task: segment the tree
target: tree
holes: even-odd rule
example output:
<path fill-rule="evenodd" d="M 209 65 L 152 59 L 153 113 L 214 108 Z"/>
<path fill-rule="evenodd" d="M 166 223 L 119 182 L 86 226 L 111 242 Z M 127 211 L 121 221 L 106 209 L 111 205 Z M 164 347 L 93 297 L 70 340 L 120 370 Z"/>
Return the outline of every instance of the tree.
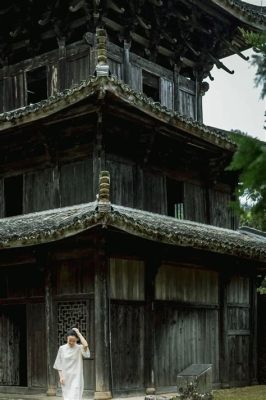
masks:
<path fill-rule="evenodd" d="M 255 79 L 256 86 L 262 86 L 261 95 L 262 100 L 266 95 L 266 34 L 265 32 L 261 34 L 256 33 L 252 32 L 247 32 L 241 29 L 242 34 L 247 44 L 251 46 L 255 53 L 252 57 L 252 65 L 256 66 L 257 68 Z"/>
<path fill-rule="evenodd" d="M 266 231 L 266 143 L 242 133 L 236 131 L 231 133 L 232 139 L 237 145 L 237 150 L 234 155 L 233 159 L 228 169 L 231 170 L 240 172 L 239 181 L 240 182 L 237 189 L 237 194 L 239 199 L 240 223 L 251 226 Z"/>
<path fill-rule="evenodd" d="M 240 214 L 240 223 L 247 225 L 266 231 L 266 143 L 237 131 L 231 133 L 233 141 L 238 145 L 232 161 L 228 169 L 240 172 L 239 180 L 240 182 L 237 190 L 239 200 L 238 207 Z M 256 53 L 253 57 L 252 64 L 257 66 L 255 81 L 257 86 L 262 85 L 261 95 L 262 99 L 266 97 L 266 33 L 260 34 L 252 32 L 241 31 L 248 45 L 253 46 Z"/>

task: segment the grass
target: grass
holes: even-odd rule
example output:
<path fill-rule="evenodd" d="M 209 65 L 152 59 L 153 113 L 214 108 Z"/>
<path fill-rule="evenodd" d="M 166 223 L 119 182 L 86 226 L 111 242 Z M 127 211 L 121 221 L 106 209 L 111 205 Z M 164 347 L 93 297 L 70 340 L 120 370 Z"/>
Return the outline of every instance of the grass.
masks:
<path fill-rule="evenodd" d="M 214 391 L 214 400 L 266 400 L 266 385 L 260 385 L 256 386 L 252 386 L 240 388 L 226 389 Z"/>

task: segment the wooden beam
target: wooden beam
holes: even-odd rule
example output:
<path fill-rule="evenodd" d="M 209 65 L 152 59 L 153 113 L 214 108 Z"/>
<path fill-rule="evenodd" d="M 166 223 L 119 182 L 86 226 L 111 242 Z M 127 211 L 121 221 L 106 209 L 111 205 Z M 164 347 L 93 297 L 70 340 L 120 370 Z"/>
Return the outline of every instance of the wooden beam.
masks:
<path fill-rule="evenodd" d="M 109 273 L 108 258 L 106 252 L 106 240 L 103 231 L 99 231 L 94 238 L 94 244 L 95 254 L 94 258 L 95 266 L 95 344 L 95 389 L 94 398 L 103 400 L 112 398 L 111 389 L 111 382 L 110 377 L 111 373 L 110 350 L 110 332 L 109 309 L 109 289 L 108 291 Z"/>
<path fill-rule="evenodd" d="M 219 313 L 219 333 L 220 341 L 219 356 L 219 360 L 220 382 L 222 387 L 225 388 L 229 386 L 229 364 L 228 341 L 228 334 L 227 336 L 228 329 L 228 325 L 227 296 L 227 292 L 228 278 L 226 274 L 220 273 L 219 278 L 219 304 L 220 308 Z"/>
<path fill-rule="evenodd" d="M 57 382 L 55 369 L 54 371 L 53 366 L 56 357 L 57 345 L 57 325 L 56 314 L 53 289 L 54 285 L 53 284 L 52 269 L 51 260 L 47 252 L 47 246 L 46 251 L 43 249 L 38 251 L 37 256 L 37 263 L 44 267 L 45 271 L 45 320 L 46 338 L 47 360 L 47 396 L 55 396 L 56 394 Z"/>
<path fill-rule="evenodd" d="M 258 323 L 258 304 L 257 281 L 257 276 L 251 276 L 250 279 L 250 342 L 250 348 L 249 352 L 250 352 L 249 362 L 250 380 L 250 384 L 254 385 L 258 385 L 258 331 L 257 327 Z"/>
<path fill-rule="evenodd" d="M 145 263 L 145 308 L 144 313 L 145 323 L 144 330 L 145 328 L 144 339 L 144 376 L 146 392 L 148 394 L 155 394 L 156 390 L 155 373 L 155 305 L 154 303 L 155 299 L 155 280 L 160 264 L 160 258 L 155 256 L 154 251 L 150 250 L 148 253 Z"/>

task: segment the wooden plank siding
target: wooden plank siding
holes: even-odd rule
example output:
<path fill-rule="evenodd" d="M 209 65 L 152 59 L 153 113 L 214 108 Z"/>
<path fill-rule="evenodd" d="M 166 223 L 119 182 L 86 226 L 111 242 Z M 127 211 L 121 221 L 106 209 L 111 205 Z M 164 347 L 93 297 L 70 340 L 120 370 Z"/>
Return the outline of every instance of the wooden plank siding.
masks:
<path fill-rule="evenodd" d="M 131 64 L 130 82 L 130 86 L 135 90 L 138 91 L 142 91 L 142 70 L 140 67 L 133 64 Z"/>
<path fill-rule="evenodd" d="M 92 295 L 94 291 L 94 266 L 92 258 L 93 253 L 90 257 L 84 259 L 80 259 L 61 261 L 55 264 L 56 272 L 56 296 L 65 295 L 86 295 L 84 296 Z"/>
<path fill-rule="evenodd" d="M 207 214 L 206 193 L 206 189 L 202 186 L 190 183 L 191 182 L 184 182 L 184 218 L 186 219 L 203 223 L 207 223 Z"/>
<path fill-rule="evenodd" d="M 27 332 L 28 352 L 27 356 L 28 360 L 28 386 L 35 388 L 45 388 L 47 383 L 46 374 L 47 373 L 46 369 L 47 357 L 46 355 L 47 351 L 46 347 L 45 326 L 45 310 L 44 303 L 29 303 L 27 306 Z"/>
<path fill-rule="evenodd" d="M 25 106 L 27 97 L 26 93 L 25 80 L 25 73 L 21 72 L 17 72 L 16 74 L 7 76 L 4 80 L 3 89 L 3 95 L 4 93 L 3 102 L 3 111 L 7 111 Z"/>
<path fill-rule="evenodd" d="M 26 173 L 24 176 L 24 190 L 23 209 L 24 213 L 39 211 L 56 208 L 60 206 L 59 187 L 59 177 L 57 168 L 46 168 L 38 171 Z"/>
<path fill-rule="evenodd" d="M 59 173 L 60 175 L 59 181 L 60 201 L 61 206 L 71 205 L 93 201 L 93 166 L 92 159 L 88 159 L 77 162 L 68 164 L 61 165 Z"/>
<path fill-rule="evenodd" d="M 87 80 L 90 75 L 90 54 L 88 50 L 87 52 L 70 57 L 69 56 L 66 60 L 66 65 L 65 80 L 64 84 L 62 83 L 60 84 L 64 86 L 64 88 L 70 88 L 77 84 L 78 84 L 83 80 Z"/>
<path fill-rule="evenodd" d="M 173 81 L 168 79 L 164 77 L 161 77 L 160 80 L 160 94 L 161 104 L 169 109 L 173 110 L 174 108 L 174 96 L 173 98 L 174 92 L 174 86 Z"/>
<path fill-rule="evenodd" d="M 1 114 L 4 110 L 4 80 L 2 79 L 0 79 L 0 112 Z"/>
<path fill-rule="evenodd" d="M 155 331 L 156 385 L 160 387 L 175 386 L 177 374 L 192 363 L 209 363 L 213 364 L 213 378 L 214 382 L 219 382 L 219 346 L 218 323 L 218 272 L 212 271 L 194 269 L 168 264 L 162 264 L 159 269 L 155 283 Z"/>
<path fill-rule="evenodd" d="M 196 90 L 196 86 L 195 82 L 184 77 L 180 75 L 179 76 L 179 110 L 178 110 L 181 114 L 193 118 L 191 119 L 196 119 L 196 95 L 195 97 Z"/>
<path fill-rule="evenodd" d="M 0 218 L 4 217 L 5 210 L 5 206 L 4 203 L 5 205 L 4 190 L 4 179 L 2 179 L 4 178 L 0 179 Z"/>
<path fill-rule="evenodd" d="M 111 180 L 111 187 L 110 191 L 111 201 L 115 204 L 122 205 L 130 207 L 133 207 L 134 190 L 133 185 L 133 165 L 124 163 L 110 159 L 106 160 L 106 169 L 110 172 Z"/>
<path fill-rule="evenodd" d="M 144 196 L 143 197 L 143 209 L 156 213 L 167 214 L 167 203 L 166 186 L 165 177 L 162 175 L 147 171 L 144 170 L 143 179 Z"/>
<path fill-rule="evenodd" d="M 114 58 L 108 58 L 108 62 L 111 75 L 113 75 L 117 77 L 118 79 L 122 80 L 123 78 L 123 65 L 122 63 L 118 61 L 113 59 Z"/>
<path fill-rule="evenodd" d="M 112 367 L 113 388 L 114 392 L 143 391 L 144 385 L 144 305 L 136 303 L 121 303 L 112 301 L 111 306 L 111 341 Z"/>
<path fill-rule="evenodd" d="M 185 309 L 173 303 L 157 303 L 155 307 L 155 371 L 156 375 L 155 379 L 157 387 L 163 387 L 176 386 L 176 376 L 185 368 L 194 363 L 200 363 L 213 364 L 213 382 L 219 382 L 219 350 L 218 327 L 218 311 L 206 309 Z"/>
<path fill-rule="evenodd" d="M 62 165 L 59 169 L 57 166 L 33 172 L 25 173 L 24 178 L 24 213 L 39 211 L 49 209 L 93 201 L 93 172 L 92 159 L 87 159 L 78 162 Z"/>
<path fill-rule="evenodd" d="M 229 369 L 228 373 L 230 385 L 241 385 L 248 384 L 250 380 L 250 371 L 249 367 L 251 334 L 250 333 L 250 298 L 249 277 L 235 276 L 229 282 L 227 290 L 227 323 L 228 353 Z"/>
<path fill-rule="evenodd" d="M 155 299 L 158 300 L 175 301 L 180 302 L 183 304 L 199 304 L 218 305 L 218 276 L 217 272 L 204 270 L 187 268 L 169 264 L 162 264 L 160 267 L 156 277 L 155 290 Z"/>
<path fill-rule="evenodd" d="M 110 258 L 110 296 L 112 299 L 129 300 L 144 300 L 144 262 L 140 260 L 136 260 L 120 259 Z"/>
<path fill-rule="evenodd" d="M 131 259 L 110 258 L 110 286 L 111 308 L 111 342 L 112 364 L 116 367 L 112 369 L 113 377 L 113 388 L 114 392 L 143 390 L 144 384 L 144 286 L 144 264 L 143 260 Z"/>
<path fill-rule="evenodd" d="M 27 385 L 27 378 L 26 374 L 27 370 L 26 365 L 26 330 L 25 326 L 26 320 L 25 306 L 18 305 L 14 306 L 0 306 L 0 333 L 1 337 L 0 346 L 0 385 L 8 386 L 13 385 L 11 386 Z"/>
<path fill-rule="evenodd" d="M 230 193 L 212 188 L 209 188 L 209 202 L 210 224 L 220 227 L 230 228 L 234 228 L 233 217 L 233 212 L 230 206 L 231 197 Z"/>
<path fill-rule="evenodd" d="M 74 43 L 66 47 L 63 45 L 58 49 L 43 54 L 32 59 L 25 60 L 15 65 L 8 66 L 0 70 L 0 76 L 2 84 L 4 96 L 4 103 L 0 109 L 6 111 L 26 105 L 27 101 L 26 84 L 25 72 L 40 67 L 47 66 L 47 92 L 48 96 L 54 95 L 58 91 L 70 88 L 84 80 L 94 73 L 96 64 L 96 50 L 93 46 L 94 41 L 93 35 L 89 35 L 89 39 L 87 43 L 81 42 Z M 170 109 L 174 108 L 173 100 L 174 94 L 177 90 L 179 98 L 176 103 L 177 109 L 175 110 L 194 119 L 197 117 L 195 96 L 196 86 L 195 82 L 178 74 L 178 87 L 174 87 L 173 71 L 130 52 L 127 61 L 123 59 L 123 49 L 115 44 L 108 42 L 108 60 L 111 74 L 116 76 L 120 79 L 124 79 L 124 62 L 127 62 L 130 69 L 130 76 L 129 83 L 132 88 L 138 91 L 142 91 L 142 69 L 161 78 L 160 87 L 160 91 L 161 103 Z M 201 109 L 198 115 L 202 114 Z M 201 104 L 201 98 L 198 103 Z"/>

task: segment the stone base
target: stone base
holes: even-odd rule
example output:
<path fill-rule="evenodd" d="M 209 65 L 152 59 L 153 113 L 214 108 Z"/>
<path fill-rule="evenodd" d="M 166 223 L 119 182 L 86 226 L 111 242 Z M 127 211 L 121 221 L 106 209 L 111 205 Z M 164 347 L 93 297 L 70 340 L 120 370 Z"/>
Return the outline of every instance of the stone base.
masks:
<path fill-rule="evenodd" d="M 47 396 L 56 396 L 56 388 L 52 387 L 50 389 L 49 387 L 46 393 Z"/>
<path fill-rule="evenodd" d="M 146 388 L 146 394 L 149 395 L 155 395 L 156 391 L 157 390 L 153 387 L 148 387 L 150 388 Z"/>
<path fill-rule="evenodd" d="M 99 392 L 94 392 L 94 399 L 97 400 L 107 400 L 112 398 L 112 395 L 110 391 L 103 391 Z"/>

